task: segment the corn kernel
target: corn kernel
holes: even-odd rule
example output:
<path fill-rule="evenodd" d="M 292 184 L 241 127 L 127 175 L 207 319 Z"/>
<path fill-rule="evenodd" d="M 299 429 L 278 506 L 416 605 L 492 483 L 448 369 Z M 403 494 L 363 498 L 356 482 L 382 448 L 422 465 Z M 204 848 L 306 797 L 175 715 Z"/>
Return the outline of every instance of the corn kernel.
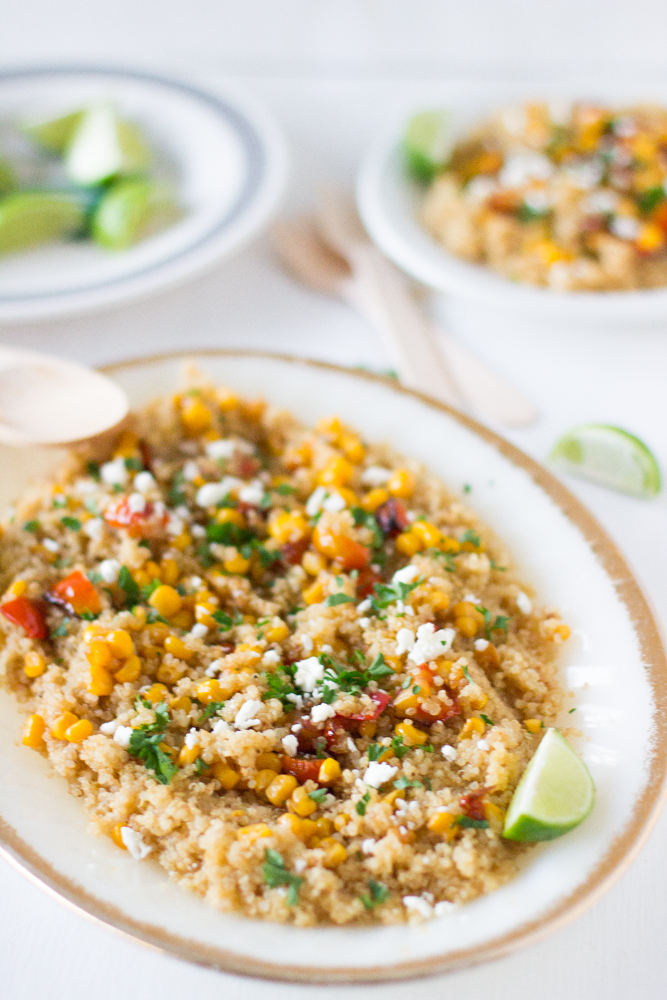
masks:
<path fill-rule="evenodd" d="M 235 554 L 223 560 L 223 564 L 224 568 L 228 573 L 236 575 L 243 575 L 247 573 L 250 567 L 250 560 L 245 558 L 240 551 L 235 550 Z"/>
<path fill-rule="evenodd" d="M 68 728 L 79 721 L 77 716 L 73 713 L 69 711 L 65 711 L 58 719 L 56 719 L 51 727 L 51 732 L 54 737 L 58 739 L 65 739 L 65 734 Z"/>
<path fill-rule="evenodd" d="M 312 576 L 317 576 L 326 566 L 326 561 L 321 554 L 311 551 L 307 551 L 303 556 L 301 565 L 306 572 Z"/>
<path fill-rule="evenodd" d="M 257 755 L 255 762 L 255 766 L 258 770 L 267 769 L 273 769 L 278 775 L 281 771 L 281 757 L 278 753 L 268 752 L 262 752 Z"/>
<path fill-rule="evenodd" d="M 217 393 L 217 401 L 220 408 L 223 412 L 226 412 L 235 409 L 239 406 L 239 401 L 237 396 L 227 390 L 219 390 Z"/>
<path fill-rule="evenodd" d="M 485 730 L 485 724 L 482 719 L 475 717 L 470 717 L 465 723 L 459 735 L 459 740 L 471 738 L 475 734 L 482 735 Z"/>
<path fill-rule="evenodd" d="M 201 748 L 197 745 L 191 746 L 193 747 L 184 746 L 179 750 L 178 762 L 179 766 L 193 765 L 200 755 Z"/>
<path fill-rule="evenodd" d="M 504 827 L 505 813 L 501 808 L 494 803 L 490 802 L 484 802 L 483 805 L 485 817 L 493 831 L 498 834 L 502 833 Z"/>
<path fill-rule="evenodd" d="M 442 551 L 446 553 L 456 554 L 461 551 L 461 545 L 458 540 L 449 536 L 441 536 L 439 546 Z"/>
<path fill-rule="evenodd" d="M 541 720 L 537 719 L 527 719 L 523 721 L 525 727 L 531 734 L 537 734 L 543 727 Z"/>
<path fill-rule="evenodd" d="M 202 704 L 207 705 L 212 702 L 223 701 L 226 696 L 219 681 L 215 678 L 211 678 L 199 684 L 196 690 L 196 697 Z"/>
<path fill-rule="evenodd" d="M 142 670 L 142 662 L 138 655 L 133 655 L 128 658 L 123 666 L 119 670 L 115 672 L 115 681 L 119 683 L 134 682 L 139 678 Z"/>
<path fill-rule="evenodd" d="M 280 775 L 276 777 L 267 788 L 265 792 L 268 799 L 273 805 L 280 806 L 292 795 L 298 784 L 297 780 L 293 775 Z"/>
<path fill-rule="evenodd" d="M 187 646 L 178 636 L 170 635 L 164 640 L 164 647 L 167 652 L 180 659 L 187 661 L 191 659 L 195 651 Z"/>
<path fill-rule="evenodd" d="M 331 456 L 327 461 L 318 476 L 318 483 L 322 485 L 337 486 L 347 486 L 352 478 L 354 471 L 352 466 L 346 459 L 341 456 Z"/>
<path fill-rule="evenodd" d="M 110 648 L 105 641 L 96 638 L 91 641 L 86 656 L 91 667 L 100 668 L 105 668 L 110 664 L 112 657 Z"/>
<path fill-rule="evenodd" d="M 182 711 L 189 713 L 192 707 L 192 701 L 187 695 L 181 695 L 171 699 L 169 703 L 172 710 L 177 711 Z"/>
<path fill-rule="evenodd" d="M 137 434 L 131 431 L 124 431 L 119 437 L 114 452 L 114 457 L 120 457 L 127 458 L 136 456 L 137 452 Z"/>
<path fill-rule="evenodd" d="M 359 438 L 352 434 L 344 433 L 339 436 L 338 442 L 340 447 L 347 459 L 354 464 L 360 464 L 363 460 L 365 456 L 365 449 Z"/>
<path fill-rule="evenodd" d="M 268 643 L 277 643 L 282 641 L 288 637 L 289 633 L 289 628 L 282 620 L 277 623 L 272 625 L 264 632 L 264 637 Z"/>
<path fill-rule="evenodd" d="M 376 488 L 369 491 L 361 500 L 361 505 L 363 509 L 372 513 L 389 499 L 389 491 L 383 488 Z"/>
<path fill-rule="evenodd" d="M 45 721 L 41 715 L 33 714 L 28 717 L 24 731 L 22 743 L 26 746 L 37 749 L 45 745 L 43 737 L 45 729 Z"/>
<path fill-rule="evenodd" d="M 325 856 L 323 862 L 324 867 L 328 868 L 332 868 L 336 867 L 342 863 L 347 859 L 347 851 L 339 842 L 332 838 L 324 838 L 318 846 L 325 851 Z"/>
<path fill-rule="evenodd" d="M 411 691 L 410 687 L 399 692 L 395 698 L 393 703 L 394 713 L 400 717 L 405 717 L 408 710 L 412 710 L 416 709 L 419 703 L 418 696 Z"/>
<path fill-rule="evenodd" d="M 324 600 L 324 594 L 323 585 L 320 581 L 316 581 L 310 586 L 302 591 L 302 596 L 306 604 L 310 605 L 320 603 Z"/>
<path fill-rule="evenodd" d="M 265 838 L 272 836 L 272 829 L 265 823 L 258 823 L 240 827 L 237 834 L 237 838 L 249 843 L 255 843 L 258 839 Z"/>
<path fill-rule="evenodd" d="M 288 801 L 288 808 L 301 817 L 306 817 L 312 814 L 317 808 L 317 803 L 311 799 L 305 787 L 299 786 L 294 791 Z"/>
<path fill-rule="evenodd" d="M 219 524 L 227 523 L 231 523 L 240 528 L 244 528 L 246 525 L 246 521 L 244 516 L 238 509 L 229 507 L 222 507 L 216 511 L 215 519 Z"/>
<path fill-rule="evenodd" d="M 428 829 L 432 832 L 449 840 L 453 839 L 458 831 L 455 821 L 456 817 L 452 813 L 444 812 L 437 812 L 431 816 L 427 824 Z"/>
<path fill-rule="evenodd" d="M 315 432 L 333 443 L 337 442 L 340 436 L 344 431 L 344 426 L 338 416 L 333 416 L 320 419 L 315 426 Z"/>
<path fill-rule="evenodd" d="M 142 699 L 149 701 L 153 705 L 167 700 L 169 696 L 168 688 L 163 684 L 159 683 L 155 683 L 148 688 L 142 695 Z"/>
<path fill-rule="evenodd" d="M 90 680 L 88 683 L 88 691 L 95 696 L 100 697 L 107 696 L 112 693 L 114 685 L 114 679 L 110 673 L 105 667 L 91 664 L 90 669 Z"/>
<path fill-rule="evenodd" d="M 171 546 L 182 552 L 191 544 L 192 540 L 190 534 L 186 531 L 185 531 L 171 540 Z"/>
<path fill-rule="evenodd" d="M 77 743 L 81 742 L 91 736 L 94 730 L 93 724 L 87 719 L 80 719 L 68 727 L 65 732 L 64 737 L 68 742 Z"/>
<path fill-rule="evenodd" d="M 158 613 L 161 617 L 170 618 L 181 610 L 183 602 L 180 594 L 172 586 L 162 584 L 151 595 L 148 602 Z"/>
<path fill-rule="evenodd" d="M 124 850 L 127 849 L 123 841 L 122 836 L 121 830 L 125 824 L 119 823 L 112 828 L 111 834 L 111 838 L 116 846 Z"/>
<path fill-rule="evenodd" d="M 323 838 L 330 836 L 334 829 L 334 825 L 330 819 L 326 817 L 322 817 L 315 821 L 316 830 L 316 834 Z"/>
<path fill-rule="evenodd" d="M 350 815 L 343 813 L 337 815 L 333 821 L 335 829 L 340 832 L 350 821 Z"/>
<path fill-rule="evenodd" d="M 392 474 L 386 485 L 389 492 L 394 496 L 405 498 L 409 498 L 414 491 L 416 485 L 414 476 L 409 470 L 403 469 L 395 469 Z"/>
<path fill-rule="evenodd" d="M 14 597 L 18 597 L 23 596 L 27 588 L 27 584 L 25 580 L 17 579 L 12 584 L 9 589 L 8 593 Z"/>
<path fill-rule="evenodd" d="M 339 762 L 333 758 L 326 758 L 320 766 L 318 774 L 318 782 L 322 784 L 329 784 L 338 779 L 341 775 L 341 768 Z"/>
<path fill-rule="evenodd" d="M 161 561 L 160 566 L 161 571 L 160 576 L 163 582 L 168 585 L 172 585 L 177 582 L 179 575 L 179 570 L 177 562 L 172 558 L 166 558 Z"/>
<path fill-rule="evenodd" d="M 261 769 L 256 772 L 254 780 L 256 789 L 262 791 L 268 787 L 274 779 L 278 776 L 278 772 L 269 768 Z"/>
<path fill-rule="evenodd" d="M 158 646 L 162 646 L 167 636 L 171 634 L 169 628 L 166 624 L 157 622 L 148 626 L 147 632 L 151 642 Z"/>
<path fill-rule="evenodd" d="M 441 532 L 436 526 L 428 522 L 417 520 L 412 524 L 411 529 L 412 533 L 418 536 L 426 548 L 434 547 L 438 545 L 441 538 Z"/>
<path fill-rule="evenodd" d="M 131 635 L 123 629 L 117 629 L 106 634 L 106 642 L 114 656 L 122 659 L 126 659 L 134 654 L 134 644 Z"/>
<path fill-rule="evenodd" d="M 420 537 L 411 530 L 402 533 L 396 539 L 395 544 L 397 551 L 406 556 L 411 557 L 422 550 L 424 546 Z"/>
<path fill-rule="evenodd" d="M 377 722 L 374 720 L 363 720 L 359 726 L 359 732 L 360 736 L 369 739 L 374 737 L 377 730 Z"/>
<path fill-rule="evenodd" d="M 240 774 L 232 769 L 226 762 L 218 761 L 212 767 L 212 773 L 215 778 L 222 786 L 226 790 L 231 790 L 236 786 L 240 779 Z"/>
<path fill-rule="evenodd" d="M 146 587 L 152 582 L 150 577 L 148 573 L 143 569 L 139 569 L 134 571 L 132 575 L 135 582 L 140 588 Z"/>
<path fill-rule="evenodd" d="M 183 403 L 180 417 L 184 429 L 192 436 L 197 436 L 208 430 L 212 422 L 212 417 L 210 412 L 201 400 L 195 397 L 189 397 Z"/>
<path fill-rule="evenodd" d="M 283 512 L 273 519 L 269 526 L 269 534 L 281 545 L 298 540 L 310 532 L 310 527 L 307 521 L 301 514 L 289 512 Z"/>
<path fill-rule="evenodd" d="M 144 565 L 144 570 L 148 573 L 152 580 L 156 579 L 161 581 L 161 567 L 157 563 L 152 560 L 148 560 Z"/>
<path fill-rule="evenodd" d="M 254 400 L 243 400 L 240 404 L 243 416 L 250 421 L 256 422 L 260 420 L 266 408 L 266 402 L 261 398 Z"/>
<path fill-rule="evenodd" d="M 36 651 L 30 651 L 25 655 L 24 662 L 24 671 L 27 677 L 31 678 L 35 678 L 42 675 L 46 670 L 46 662 L 43 656 Z"/>
<path fill-rule="evenodd" d="M 403 722 L 396 724 L 394 730 L 395 734 L 402 737 L 403 743 L 407 746 L 421 746 L 428 742 L 428 735 L 424 732 L 418 729 L 410 722 Z"/>

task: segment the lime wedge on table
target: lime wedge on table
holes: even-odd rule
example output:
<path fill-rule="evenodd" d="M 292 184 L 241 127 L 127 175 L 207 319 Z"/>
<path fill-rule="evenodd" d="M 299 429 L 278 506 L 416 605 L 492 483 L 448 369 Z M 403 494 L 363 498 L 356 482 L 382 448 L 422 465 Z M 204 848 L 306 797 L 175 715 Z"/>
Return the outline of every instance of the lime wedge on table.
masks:
<path fill-rule="evenodd" d="M 44 149 L 55 154 L 62 154 L 70 143 L 85 113 L 85 110 L 78 110 L 54 119 L 33 123 L 27 123 L 23 125 L 23 132 Z"/>
<path fill-rule="evenodd" d="M 418 180 L 429 181 L 443 167 L 449 157 L 452 147 L 452 132 L 449 112 L 443 110 L 422 112 L 414 116 L 409 122 L 405 137 L 404 146 L 409 169 Z"/>
<path fill-rule="evenodd" d="M 549 459 L 567 472 L 592 481 L 600 485 L 640 498 L 650 498 L 658 494 L 661 488 L 661 475 L 656 459 L 646 445 L 638 438 L 615 426 L 590 424 L 576 428 L 561 438 L 556 444 Z"/>
<path fill-rule="evenodd" d="M 138 129 L 133 125 L 121 119 L 111 106 L 103 105 L 89 109 L 85 114 L 77 127 L 66 155 L 65 168 L 69 179 L 74 183 L 88 186 L 102 183 L 115 176 L 141 172 L 147 167 L 149 160 L 148 149 Z"/>
<path fill-rule="evenodd" d="M 176 206 L 168 191 L 161 185 L 142 179 L 125 179 L 114 184 L 99 202 L 94 214 L 92 224 L 92 235 L 97 242 L 111 249 L 123 249 L 139 241 L 175 219 L 177 215 Z"/>
<path fill-rule="evenodd" d="M 0 253 L 14 252 L 52 240 L 80 232 L 85 225 L 85 210 L 78 199 L 61 194 L 35 191 L 11 194 L 0 200 Z"/>
<path fill-rule="evenodd" d="M 555 728 L 548 728 L 515 791 L 506 817 L 503 837 L 518 841 L 534 841 L 551 840 L 573 829 L 589 815 L 595 800 L 595 786 L 585 764 Z"/>

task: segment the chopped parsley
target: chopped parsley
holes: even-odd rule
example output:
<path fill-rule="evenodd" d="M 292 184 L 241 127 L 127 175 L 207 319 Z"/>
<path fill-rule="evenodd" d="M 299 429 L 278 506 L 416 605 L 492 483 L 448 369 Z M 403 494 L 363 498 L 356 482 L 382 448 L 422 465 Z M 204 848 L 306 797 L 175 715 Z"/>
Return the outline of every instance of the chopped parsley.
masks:
<path fill-rule="evenodd" d="M 62 637 L 68 635 L 69 618 L 64 618 L 57 627 L 50 632 L 50 637 Z"/>
<path fill-rule="evenodd" d="M 124 462 L 125 468 L 129 471 L 142 471 L 144 467 L 140 459 L 135 457 L 125 457 Z"/>
<path fill-rule="evenodd" d="M 326 607 L 332 607 L 347 603 L 355 603 L 355 599 L 343 593 L 338 593 L 334 594 L 330 594 L 326 599 L 325 604 Z"/>
<path fill-rule="evenodd" d="M 471 684 L 475 683 L 472 678 L 470 674 L 467 666 L 462 667 L 462 671 L 464 675 L 470 684 Z"/>
<path fill-rule="evenodd" d="M 94 516 L 99 516 L 101 512 L 99 508 L 95 499 L 89 496 L 84 499 L 84 505 L 87 511 Z"/>
<path fill-rule="evenodd" d="M 67 506 L 67 502 L 65 498 L 54 498 L 52 502 L 52 507 L 56 509 L 62 509 Z"/>
<path fill-rule="evenodd" d="M 416 788 L 423 788 L 424 786 L 422 782 L 416 779 L 410 779 L 404 776 L 401 776 L 393 782 L 394 787 L 398 789 L 404 789 L 413 787 Z"/>
<path fill-rule="evenodd" d="M 568 714 L 571 714 L 576 711 L 576 707 L 572 707 L 568 712 Z"/>
<path fill-rule="evenodd" d="M 463 486 L 463 492 L 464 494 L 468 494 L 472 491 L 472 487 L 470 484 L 466 483 Z"/>
<path fill-rule="evenodd" d="M 473 819 L 465 815 L 459 815 L 454 822 L 460 827 L 465 828 L 485 829 L 489 827 L 489 822 L 485 819 L 483 820 Z"/>
<path fill-rule="evenodd" d="M 648 215 L 657 205 L 665 199 L 666 195 L 663 185 L 659 185 L 648 189 L 637 195 L 637 202 L 641 212 Z"/>
<path fill-rule="evenodd" d="M 247 529 L 239 526 L 231 521 L 226 521 L 222 523 L 211 521 L 206 527 L 206 534 L 208 541 L 230 546 L 240 547 L 253 539 L 254 537 L 253 533 Z"/>
<path fill-rule="evenodd" d="M 157 579 L 153 579 L 150 583 L 145 585 L 141 587 L 141 596 L 144 601 L 148 601 L 152 595 L 161 585 L 161 581 Z"/>
<path fill-rule="evenodd" d="M 280 483 L 273 491 L 277 493 L 284 496 L 298 493 L 297 489 L 291 485 L 286 483 Z"/>
<path fill-rule="evenodd" d="M 187 497 L 183 488 L 185 479 L 182 471 L 178 471 L 173 476 L 168 493 L 168 502 L 173 507 L 177 507 L 186 503 Z"/>
<path fill-rule="evenodd" d="M 125 592 L 125 600 L 126 606 L 131 606 L 135 604 L 140 600 L 141 594 L 140 589 L 127 566 L 122 565 L 117 580 L 118 586 Z"/>
<path fill-rule="evenodd" d="M 397 735 L 392 738 L 391 744 L 391 748 L 395 756 L 400 760 L 407 754 L 410 748 L 404 744 L 402 735 Z"/>
<path fill-rule="evenodd" d="M 276 699 L 280 700 L 284 708 L 289 709 L 294 708 L 294 701 L 288 697 L 289 695 L 296 696 L 296 691 L 291 682 L 291 675 L 288 671 L 288 668 L 284 668 L 273 673 L 265 672 L 263 676 L 267 685 L 268 690 L 262 695 L 262 700 L 272 699 Z"/>
<path fill-rule="evenodd" d="M 324 692 L 323 699 L 325 703 L 331 704 L 335 696 L 335 688 L 350 694 L 360 694 L 369 684 L 371 680 L 377 681 L 388 675 L 393 674 L 393 670 L 385 663 L 383 655 L 379 653 L 367 669 L 347 669 L 337 662 L 329 654 L 320 654 L 319 660 L 326 667 L 323 683 Z"/>
<path fill-rule="evenodd" d="M 367 754 L 369 762 L 375 762 L 379 760 L 380 756 L 384 753 L 387 748 L 377 743 L 373 743 L 368 746 L 367 750 Z"/>
<path fill-rule="evenodd" d="M 40 522 L 36 519 L 32 519 L 24 523 L 23 530 L 27 531 L 34 534 L 39 530 L 40 526 Z"/>
<path fill-rule="evenodd" d="M 224 612 L 218 609 L 219 610 L 214 611 L 211 616 L 219 627 L 221 631 L 225 632 L 230 630 L 234 624 L 232 618 Z"/>
<path fill-rule="evenodd" d="M 377 906 L 381 905 L 388 899 L 390 892 L 388 888 L 383 884 L 372 879 L 369 879 L 368 884 L 369 893 L 365 894 L 361 894 L 359 897 L 367 910 L 372 910 Z"/>
<path fill-rule="evenodd" d="M 208 704 L 198 720 L 198 725 L 209 719 L 219 711 L 224 706 L 225 702 L 223 701 L 213 701 Z"/>
<path fill-rule="evenodd" d="M 484 721 L 487 726 L 493 726 L 494 722 L 486 715 L 484 713 L 480 713 L 480 718 Z"/>
<path fill-rule="evenodd" d="M 484 630 L 487 641 L 492 641 L 492 633 L 495 631 L 502 631 L 507 638 L 508 630 L 509 617 L 502 615 L 496 615 L 494 619 L 492 615 L 486 608 L 480 606 L 479 609 L 484 618 Z"/>
<path fill-rule="evenodd" d="M 103 582 L 103 578 L 101 574 L 97 571 L 94 570 L 87 573 L 87 577 L 91 583 L 96 584 Z"/>
<path fill-rule="evenodd" d="M 98 462 L 93 461 L 89 461 L 86 466 L 86 469 L 90 477 L 99 482 L 101 478 L 100 473 L 100 466 Z"/>
<path fill-rule="evenodd" d="M 366 792 L 362 797 L 355 805 L 356 812 L 360 816 L 365 816 L 367 806 L 370 801 L 370 792 Z"/>
<path fill-rule="evenodd" d="M 479 535 L 474 529 L 467 529 L 459 540 L 462 545 L 468 543 L 478 549 L 481 547 L 481 540 Z"/>
<path fill-rule="evenodd" d="M 322 804 L 327 796 L 328 792 L 326 788 L 318 788 L 308 793 L 309 798 L 318 804 Z"/>
<path fill-rule="evenodd" d="M 384 535 L 374 515 L 359 506 L 354 506 L 349 509 L 354 519 L 355 526 L 363 526 L 367 528 L 371 531 L 372 535 L 371 545 L 374 550 L 382 550 L 384 545 Z"/>
<path fill-rule="evenodd" d="M 375 595 L 371 600 L 371 605 L 374 611 L 378 611 L 386 608 L 393 603 L 399 600 L 404 601 L 410 592 L 411 592 L 421 583 L 423 578 L 420 578 L 411 583 L 400 582 L 389 584 L 374 584 Z"/>
<path fill-rule="evenodd" d="M 209 765 L 200 757 L 198 757 L 195 762 L 195 767 L 197 775 L 202 775 L 203 771 L 208 769 L 210 765 Z"/>
<path fill-rule="evenodd" d="M 141 725 L 132 732 L 127 750 L 130 754 L 143 762 L 148 769 L 153 771 L 158 782 L 165 785 L 169 784 L 175 775 L 178 769 L 167 752 L 161 748 L 165 731 L 169 722 L 168 712 L 164 704 L 153 706 L 156 717 L 155 723 Z"/>
<path fill-rule="evenodd" d="M 289 887 L 286 901 L 288 906 L 297 905 L 299 889 L 304 881 L 303 877 L 294 874 L 287 869 L 281 856 L 276 850 L 266 848 L 265 858 L 262 868 L 264 882 L 273 889 L 284 885 Z"/>

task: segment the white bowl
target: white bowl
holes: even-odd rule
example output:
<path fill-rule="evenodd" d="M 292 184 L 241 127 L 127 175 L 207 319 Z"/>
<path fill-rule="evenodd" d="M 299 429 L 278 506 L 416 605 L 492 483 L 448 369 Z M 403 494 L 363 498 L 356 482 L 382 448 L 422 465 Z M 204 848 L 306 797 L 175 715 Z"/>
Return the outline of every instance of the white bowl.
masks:
<path fill-rule="evenodd" d="M 563 716 L 563 724 L 578 726 L 584 734 L 579 746 L 597 784 L 596 808 L 583 825 L 559 840 L 533 849 L 521 874 L 501 890 L 420 926 L 298 929 L 220 913 L 169 881 L 163 869 L 149 860 L 138 863 L 108 840 L 91 835 L 77 800 L 68 795 L 64 780 L 50 775 L 46 759 L 20 745 L 23 717 L 12 695 L 0 692 L 0 851 L 34 880 L 79 910 L 139 940 L 190 961 L 233 972 L 276 979 L 323 983 L 389 980 L 431 974 L 487 960 L 534 941 L 590 905 L 628 864 L 649 832 L 662 803 L 667 756 L 667 664 L 655 621 L 624 560 L 593 518 L 555 478 L 508 443 L 466 417 L 386 380 L 324 364 L 262 354 L 207 351 L 129 362 L 106 369 L 126 389 L 134 406 L 180 385 L 184 357 L 194 361 L 216 381 L 290 409 L 308 423 L 335 412 L 360 430 L 366 440 L 389 440 L 398 450 L 424 461 L 457 492 L 470 483 L 469 502 L 509 545 L 524 575 L 547 605 L 560 609 L 574 633 L 564 652 L 565 687 L 575 692 L 576 714 Z M 30 477 L 54 464 L 54 452 L 0 450 L 0 503 L 24 489 Z"/>
<path fill-rule="evenodd" d="M 357 206 L 366 229 L 378 247 L 404 271 L 431 288 L 490 308 L 550 321 L 570 321 L 577 324 L 613 327 L 630 323 L 653 324 L 667 319 L 667 288 L 618 292 L 560 292 L 510 281 L 483 265 L 470 263 L 450 253 L 429 234 L 417 218 L 426 188 L 409 177 L 401 145 L 410 114 L 404 114 L 390 124 L 369 148 L 361 163 L 357 178 Z M 454 134 L 462 135 L 492 112 L 500 102 L 492 102 L 453 106 Z M 444 100 L 439 106 L 450 107 Z M 629 103 L 626 97 L 621 103 Z"/>
<path fill-rule="evenodd" d="M 109 251 L 89 241 L 48 244 L 30 251 L 0 257 L 0 322 L 14 322 L 57 317 L 97 309 L 151 294 L 207 269 L 242 246 L 267 221 L 283 189 L 288 165 L 283 137 L 268 114 L 249 97 L 226 90 L 223 95 L 203 90 L 182 81 L 121 69 L 47 68 L 0 73 L 0 121 L 5 125 L 30 114 L 47 118 L 98 101 L 112 100 L 123 114 L 139 123 L 172 178 L 183 213 L 173 225 L 124 251 Z"/>

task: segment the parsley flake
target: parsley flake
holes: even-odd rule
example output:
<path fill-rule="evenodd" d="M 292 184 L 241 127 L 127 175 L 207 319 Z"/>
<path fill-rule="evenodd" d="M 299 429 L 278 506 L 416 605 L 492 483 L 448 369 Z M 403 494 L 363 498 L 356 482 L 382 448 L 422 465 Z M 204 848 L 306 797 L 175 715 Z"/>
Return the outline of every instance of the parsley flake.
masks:
<path fill-rule="evenodd" d="M 303 877 L 295 875 L 286 868 L 282 857 L 276 850 L 267 848 L 265 852 L 265 858 L 262 868 L 264 882 L 273 889 L 284 885 L 289 887 L 286 901 L 288 906 L 297 905 L 299 889 L 304 881 Z"/>
<path fill-rule="evenodd" d="M 365 816 L 367 806 L 370 801 L 370 792 L 366 792 L 362 798 L 355 804 L 356 813 L 360 816 Z"/>
<path fill-rule="evenodd" d="M 454 822 L 460 827 L 465 828 L 485 829 L 489 827 L 489 822 L 485 819 L 483 820 L 473 819 L 465 815 L 459 815 Z"/>
<path fill-rule="evenodd" d="M 369 893 L 363 894 L 359 897 L 367 910 L 372 910 L 377 906 L 381 905 L 388 899 L 390 892 L 388 888 L 383 884 L 372 879 L 369 879 L 368 884 Z"/>
<path fill-rule="evenodd" d="M 332 607 L 347 603 L 355 603 L 355 599 L 343 593 L 330 594 L 326 599 L 325 604 L 326 607 Z"/>
<path fill-rule="evenodd" d="M 164 785 L 169 784 L 179 769 L 173 762 L 170 756 L 161 746 L 164 739 L 164 733 L 169 722 L 168 712 L 164 703 L 153 707 L 157 718 L 154 723 L 142 725 L 134 729 L 129 741 L 128 752 L 136 758 L 144 762 L 147 769 L 152 770 L 158 782 Z"/>
<path fill-rule="evenodd" d="M 127 566 L 122 565 L 117 580 L 118 586 L 125 592 L 125 600 L 126 606 L 131 606 L 135 604 L 139 601 L 141 594 L 140 589 Z"/>

